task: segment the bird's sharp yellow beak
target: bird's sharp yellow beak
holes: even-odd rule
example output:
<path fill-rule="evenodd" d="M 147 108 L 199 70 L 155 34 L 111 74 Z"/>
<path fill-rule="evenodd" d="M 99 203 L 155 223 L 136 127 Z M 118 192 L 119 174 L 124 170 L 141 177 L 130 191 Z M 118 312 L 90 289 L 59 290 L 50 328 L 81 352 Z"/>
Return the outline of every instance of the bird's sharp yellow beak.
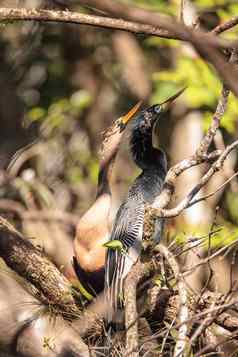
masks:
<path fill-rule="evenodd" d="M 122 123 L 124 126 L 127 125 L 127 124 L 137 112 L 139 109 L 142 103 L 142 101 L 139 101 L 127 114 L 121 117 Z"/>
<path fill-rule="evenodd" d="M 187 86 L 185 86 L 172 96 L 167 99 L 161 103 L 159 104 L 164 106 L 162 107 L 165 109 L 167 109 L 170 105 L 170 104 L 184 92 L 187 88 Z"/>

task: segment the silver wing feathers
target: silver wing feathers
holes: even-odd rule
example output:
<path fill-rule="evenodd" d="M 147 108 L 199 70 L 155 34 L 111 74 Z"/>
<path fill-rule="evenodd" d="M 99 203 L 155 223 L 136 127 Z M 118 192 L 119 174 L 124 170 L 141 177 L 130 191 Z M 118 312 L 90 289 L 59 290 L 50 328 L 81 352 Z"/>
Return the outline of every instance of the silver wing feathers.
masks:
<path fill-rule="evenodd" d="M 124 251 L 108 249 L 105 273 L 105 287 L 107 290 L 107 303 L 112 307 L 112 314 L 110 313 L 107 320 L 111 321 L 113 312 L 116 312 L 118 308 L 118 300 L 123 300 L 123 281 L 140 255 L 142 247 L 143 226 L 144 220 L 144 210 L 145 212 L 144 204 L 141 203 L 137 205 L 134 202 L 133 209 L 131 203 L 125 202 L 118 210 L 110 240 L 118 240 L 123 243 Z"/>

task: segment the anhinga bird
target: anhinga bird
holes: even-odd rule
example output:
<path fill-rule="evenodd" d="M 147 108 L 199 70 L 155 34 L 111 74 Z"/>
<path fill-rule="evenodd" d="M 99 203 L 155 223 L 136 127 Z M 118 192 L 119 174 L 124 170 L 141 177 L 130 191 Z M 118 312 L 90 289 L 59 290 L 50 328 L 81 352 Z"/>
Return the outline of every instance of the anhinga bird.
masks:
<path fill-rule="evenodd" d="M 106 257 L 106 248 L 102 245 L 109 239 L 110 233 L 110 224 L 109 217 L 111 205 L 111 186 L 110 188 L 112 170 L 115 158 L 119 148 L 123 132 L 127 124 L 137 111 L 141 103 L 138 103 L 125 115 L 116 120 L 112 125 L 105 133 L 105 137 L 102 145 L 100 162 L 99 166 L 98 185 L 97 189 L 96 200 L 86 213 L 81 218 L 77 226 L 76 235 L 74 242 L 75 257 L 73 259 L 74 268 L 81 284 L 91 293 L 95 294 L 103 290 L 104 286 L 105 261 Z"/>
<path fill-rule="evenodd" d="M 153 147 L 152 139 L 154 126 L 163 113 L 163 104 L 170 103 L 184 91 L 184 89 L 160 104 L 154 105 L 144 110 L 133 120 L 133 124 L 130 141 L 130 149 L 136 165 L 143 171 L 135 180 L 129 190 L 127 197 L 120 207 L 117 213 L 110 238 L 110 241 L 119 242 L 120 249 L 111 249 L 109 241 L 108 247 L 105 277 L 105 288 L 108 288 L 107 295 L 109 301 L 111 310 L 108 315 L 109 323 L 112 319 L 111 311 L 116 312 L 118 304 L 118 300 L 122 300 L 123 294 L 123 283 L 124 279 L 131 269 L 132 265 L 136 262 L 140 255 L 142 247 L 142 242 L 145 208 L 146 204 L 152 204 L 161 191 L 167 170 L 167 161 L 165 153 L 160 149 Z M 153 238 L 159 242 L 161 238 L 163 225 L 163 219 L 158 219 L 156 223 L 155 230 Z"/>

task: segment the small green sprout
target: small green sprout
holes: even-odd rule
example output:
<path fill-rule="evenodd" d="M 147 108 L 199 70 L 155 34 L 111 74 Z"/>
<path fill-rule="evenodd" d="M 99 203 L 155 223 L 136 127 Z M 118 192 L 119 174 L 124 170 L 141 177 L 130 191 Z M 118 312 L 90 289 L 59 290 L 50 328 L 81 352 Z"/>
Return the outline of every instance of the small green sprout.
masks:
<path fill-rule="evenodd" d="M 87 291 L 79 280 L 78 280 L 75 282 L 74 283 L 73 289 L 74 288 L 78 289 L 83 296 L 89 301 L 93 300 L 93 295 L 92 295 Z"/>

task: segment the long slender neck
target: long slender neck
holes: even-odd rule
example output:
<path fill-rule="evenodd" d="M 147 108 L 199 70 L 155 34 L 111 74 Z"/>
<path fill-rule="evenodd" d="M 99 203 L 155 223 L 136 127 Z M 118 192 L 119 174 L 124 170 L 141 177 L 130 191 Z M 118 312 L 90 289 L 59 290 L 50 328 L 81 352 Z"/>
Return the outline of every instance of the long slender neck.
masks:
<path fill-rule="evenodd" d="M 131 143 L 131 152 L 134 160 L 137 166 L 141 168 L 143 171 L 147 170 L 160 171 L 160 176 L 164 174 L 165 176 L 167 169 L 167 161 L 165 153 L 160 149 L 154 148 L 152 140 L 153 131 L 151 125 L 147 125 L 147 126 L 135 128 L 132 132 L 130 143 Z"/>
<path fill-rule="evenodd" d="M 153 159 L 155 155 L 155 149 L 153 148 L 152 141 L 152 126 L 147 124 L 146 126 L 140 126 L 136 127 L 132 130 L 131 141 L 130 139 L 131 148 L 131 152 L 134 160 L 137 166 L 138 166 L 143 170 L 147 168 L 151 167 L 151 163 L 153 163 Z"/>
<path fill-rule="evenodd" d="M 105 132 L 104 137 L 103 143 L 102 143 L 99 168 L 98 182 L 96 198 L 100 197 L 101 195 L 106 194 L 111 196 L 111 185 L 112 171 L 115 159 L 118 152 L 119 147 L 121 139 L 123 132 L 121 132 L 117 122 L 114 122 L 112 126 Z"/>

